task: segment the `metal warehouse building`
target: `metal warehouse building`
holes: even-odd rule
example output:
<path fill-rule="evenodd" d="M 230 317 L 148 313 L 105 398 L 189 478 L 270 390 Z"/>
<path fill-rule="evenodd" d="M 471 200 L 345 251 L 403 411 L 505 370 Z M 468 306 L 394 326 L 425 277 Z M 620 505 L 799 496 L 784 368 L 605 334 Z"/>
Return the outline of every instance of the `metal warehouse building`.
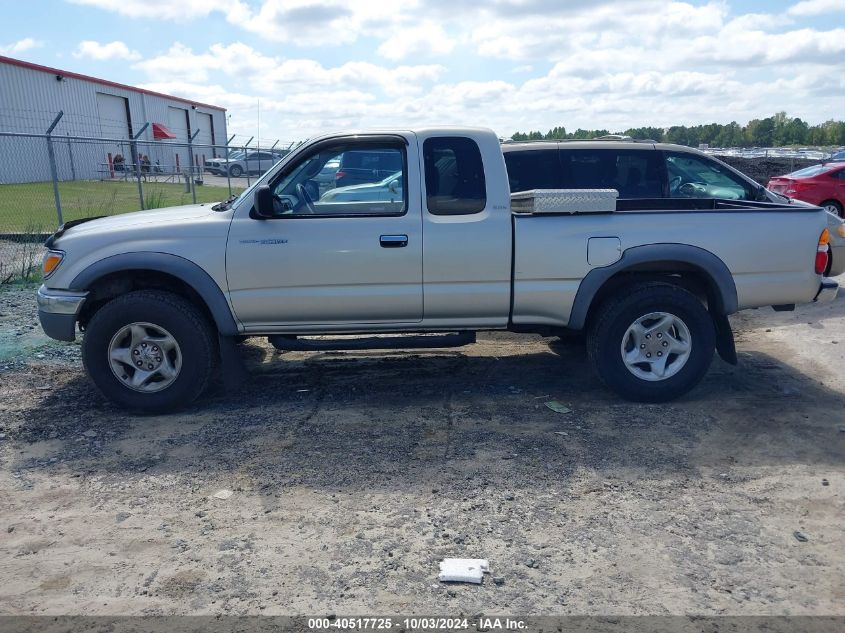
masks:
<path fill-rule="evenodd" d="M 128 141 L 146 124 L 150 124 L 139 138 L 139 151 L 148 155 L 151 161 L 176 172 L 192 162 L 201 167 L 205 159 L 224 154 L 221 148 L 196 147 L 192 157 L 185 145 L 193 134 L 195 145 L 226 145 L 226 112 L 224 108 L 67 71 L 0 56 L 0 133 L 44 134 L 60 110 L 64 113 L 52 134 L 59 180 L 92 179 L 101 177 L 114 156 L 121 154 L 129 161 Z M 3 140 L 0 183 L 41 181 L 50 179 L 49 165 L 45 159 L 44 140 L 35 138 L 13 138 L 6 136 Z M 72 136 L 115 140 L 111 142 L 84 143 L 71 142 Z M 164 140 L 164 144 L 146 145 L 142 141 Z"/>

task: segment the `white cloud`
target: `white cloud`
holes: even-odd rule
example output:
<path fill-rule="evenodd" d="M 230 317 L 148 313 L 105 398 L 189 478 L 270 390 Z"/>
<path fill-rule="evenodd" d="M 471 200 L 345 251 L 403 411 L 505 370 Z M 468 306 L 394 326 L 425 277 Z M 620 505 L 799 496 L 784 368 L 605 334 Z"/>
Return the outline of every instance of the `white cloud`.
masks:
<path fill-rule="evenodd" d="M 455 48 L 455 40 L 450 37 L 442 26 L 435 22 L 429 20 L 412 27 L 398 30 L 385 40 L 378 48 L 378 53 L 388 59 L 397 60 L 412 56 L 444 55 L 450 53 Z"/>
<path fill-rule="evenodd" d="M 78 58 L 89 58 L 101 61 L 116 59 L 130 60 L 131 61 L 139 60 L 141 56 L 139 52 L 132 50 L 124 43 L 120 41 L 114 41 L 104 44 L 91 40 L 85 40 L 80 43 L 73 55 Z"/>
<path fill-rule="evenodd" d="M 804 0 L 790 7 L 787 12 L 792 15 L 799 16 L 812 16 L 845 11 L 845 1 L 841 0 Z"/>
<path fill-rule="evenodd" d="M 68 0 L 75 4 L 91 6 L 121 14 L 133 18 L 162 19 L 189 19 L 207 16 L 215 11 L 228 12 L 241 3 L 237 0 L 94 0 Z"/>
<path fill-rule="evenodd" d="M 28 37 L 17 41 L 7 45 L 0 45 L 0 54 L 5 55 L 14 55 L 42 46 L 42 43 L 33 39 Z"/>

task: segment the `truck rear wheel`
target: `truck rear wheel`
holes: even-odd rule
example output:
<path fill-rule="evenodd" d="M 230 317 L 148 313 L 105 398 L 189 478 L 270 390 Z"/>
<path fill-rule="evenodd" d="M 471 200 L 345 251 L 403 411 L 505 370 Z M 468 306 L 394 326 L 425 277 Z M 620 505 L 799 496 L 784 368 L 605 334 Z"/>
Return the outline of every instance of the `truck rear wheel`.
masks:
<path fill-rule="evenodd" d="M 83 363 L 91 379 L 106 398 L 125 408 L 154 412 L 166 411 L 190 404 L 206 387 L 214 365 L 215 351 L 212 329 L 203 315 L 195 306 L 178 295 L 158 290 L 145 290 L 132 292 L 114 299 L 98 310 L 88 324 L 82 344 Z"/>
<path fill-rule="evenodd" d="M 601 306 L 588 333 L 587 348 L 591 364 L 600 378 L 608 387 L 627 399 L 642 402 L 664 402 L 679 397 L 697 385 L 705 375 L 711 363 L 715 347 L 715 330 L 712 319 L 700 300 L 685 289 L 666 283 L 649 283 L 636 286 L 628 293 L 611 299 Z"/>

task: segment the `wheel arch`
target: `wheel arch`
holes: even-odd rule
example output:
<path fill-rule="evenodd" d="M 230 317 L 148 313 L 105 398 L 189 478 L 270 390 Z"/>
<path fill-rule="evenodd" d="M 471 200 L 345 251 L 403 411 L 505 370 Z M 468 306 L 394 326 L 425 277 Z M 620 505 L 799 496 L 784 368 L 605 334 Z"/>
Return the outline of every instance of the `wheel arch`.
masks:
<path fill-rule="evenodd" d="M 617 263 L 590 271 L 583 279 L 576 294 L 568 325 L 570 329 L 580 330 L 586 326 L 593 311 L 612 290 L 623 286 L 635 275 L 639 281 L 665 280 L 706 295 L 709 310 L 715 315 L 725 316 L 738 310 L 736 285 L 730 271 L 723 261 L 711 252 L 695 246 L 680 244 L 655 244 L 628 248 Z"/>
<path fill-rule="evenodd" d="M 166 253 L 136 252 L 115 255 L 98 261 L 79 272 L 70 285 L 70 289 L 94 291 L 90 306 L 83 306 L 82 318 L 88 318 L 102 300 L 138 287 L 171 289 L 198 304 L 212 321 L 219 333 L 225 336 L 232 336 L 240 333 L 225 294 L 208 273 L 195 263 L 182 257 Z"/>

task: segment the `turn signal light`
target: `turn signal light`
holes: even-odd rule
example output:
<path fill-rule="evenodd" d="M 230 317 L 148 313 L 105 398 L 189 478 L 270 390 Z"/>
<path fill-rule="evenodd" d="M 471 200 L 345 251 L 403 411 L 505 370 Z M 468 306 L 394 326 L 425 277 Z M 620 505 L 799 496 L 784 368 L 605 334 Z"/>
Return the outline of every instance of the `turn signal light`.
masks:
<path fill-rule="evenodd" d="M 50 250 L 44 256 L 42 264 L 42 273 L 44 279 L 48 278 L 58 267 L 64 257 L 64 253 L 60 251 Z"/>
<path fill-rule="evenodd" d="M 826 227 L 821 234 L 818 242 L 819 246 L 828 245 L 830 241 L 830 235 L 829 231 Z"/>

